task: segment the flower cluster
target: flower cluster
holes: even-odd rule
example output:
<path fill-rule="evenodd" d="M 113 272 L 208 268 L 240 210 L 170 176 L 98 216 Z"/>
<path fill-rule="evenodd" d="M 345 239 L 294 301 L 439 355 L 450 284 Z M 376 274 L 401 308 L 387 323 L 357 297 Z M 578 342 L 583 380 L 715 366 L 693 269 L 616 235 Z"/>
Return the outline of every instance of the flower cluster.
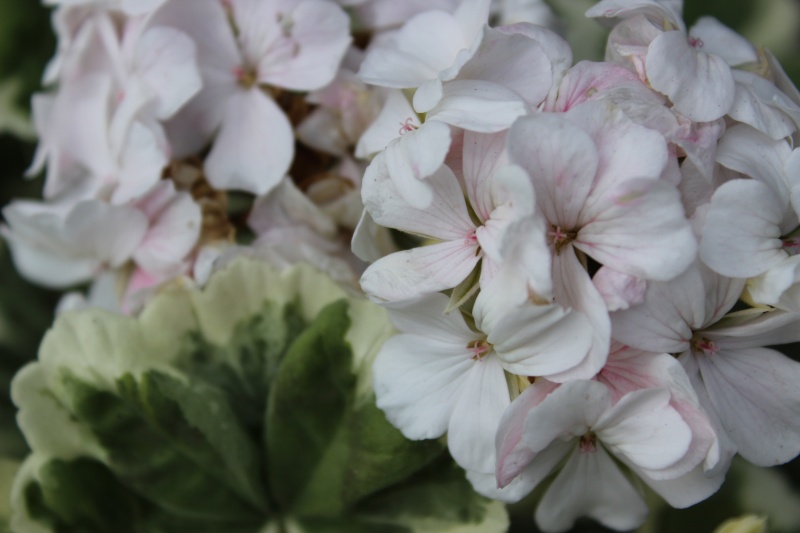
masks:
<path fill-rule="evenodd" d="M 366 85 L 356 74 L 364 58 L 363 44 L 371 37 L 377 41 L 418 12 L 432 9 L 455 10 L 457 0 L 395 2 L 386 0 L 144 0 L 50 0 L 59 49 L 43 75 L 49 90 L 34 96 L 32 107 L 40 144 L 29 175 L 46 170 L 44 201 L 15 201 L 2 211 L 7 225 L 0 230 L 10 245 L 18 270 L 34 282 L 58 289 L 92 281 L 89 303 L 127 312 L 137 311 L 159 285 L 177 277 L 205 283 L 215 261 L 246 253 L 266 253 L 277 263 L 308 261 L 322 265 L 337 278 L 355 285 L 361 267 L 338 232 L 352 232 L 362 211 L 359 188 L 370 146 L 355 147 L 381 110 L 386 91 Z M 498 2 L 494 16 L 501 20 L 550 16 L 540 0 Z M 241 191 L 258 197 L 250 212 L 249 228 L 229 218 L 228 191 Z M 235 246 L 237 232 L 257 235 L 248 251 Z M 85 305 L 84 297 L 74 294 L 63 302 L 62 309 Z"/>
<path fill-rule="evenodd" d="M 73 293 L 60 308 L 93 305 L 133 314 L 171 279 L 202 286 L 213 272 L 245 254 L 281 267 L 306 261 L 385 307 L 399 333 L 383 343 L 372 370 L 377 405 L 406 437 L 417 440 L 446 436 L 449 450 L 478 493 L 506 502 L 518 501 L 538 486 L 548 484 L 535 516 L 542 531 L 566 531 L 583 515 L 621 531 L 641 525 L 648 511 L 636 477 L 677 508 L 693 505 L 717 491 L 736 453 L 761 467 L 785 463 L 800 452 L 800 364 L 765 346 L 800 341 L 800 148 L 800 94 L 769 50 L 757 48 L 715 19 L 703 18 L 687 30 L 682 18 L 682 0 L 601 0 L 586 13 L 611 29 L 604 62 L 574 61 L 569 44 L 548 25 L 554 17 L 541 0 L 50 0 L 59 47 L 43 79 L 50 88 L 32 101 L 39 146 L 30 174 L 46 171 L 43 201 L 19 200 L 4 208 L 2 233 L 23 276 L 56 289 L 90 282 L 89 298 Z"/>
<path fill-rule="evenodd" d="M 362 197 L 366 210 L 354 238 L 354 251 L 367 250 L 371 225 L 386 227 L 420 237 L 415 247 L 373 259 L 360 280 L 365 293 L 388 308 L 401 334 L 386 342 L 374 366 L 377 403 L 409 439 L 435 438 L 447 433 L 449 449 L 479 492 L 513 503 L 552 477 L 535 516 L 544 531 L 566 531 L 579 516 L 588 516 L 622 531 L 642 524 L 648 508 L 629 477 L 633 474 L 677 508 L 695 504 L 717 491 L 735 453 L 762 467 L 785 463 L 800 453 L 800 364 L 765 346 L 800 341 L 800 273 L 797 269 L 800 153 L 792 144 L 800 123 L 800 96 L 767 49 L 761 51 L 714 19 L 702 18 L 687 32 L 681 17 L 682 2 L 671 0 L 602 0 L 586 14 L 612 26 L 604 62 L 572 62 L 569 46 L 557 34 L 529 24 L 488 27 L 488 2 L 467 0 L 453 13 L 427 12 L 410 19 L 392 38 L 369 49 L 359 74 L 365 82 L 395 89 L 368 134 L 392 140 L 374 157 L 363 178 Z"/>

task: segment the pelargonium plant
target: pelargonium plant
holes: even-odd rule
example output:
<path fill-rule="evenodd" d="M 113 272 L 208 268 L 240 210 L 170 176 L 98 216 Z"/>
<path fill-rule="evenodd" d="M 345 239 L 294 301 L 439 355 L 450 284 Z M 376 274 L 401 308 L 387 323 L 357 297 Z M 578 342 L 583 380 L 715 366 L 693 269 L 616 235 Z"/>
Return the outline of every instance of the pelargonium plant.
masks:
<path fill-rule="evenodd" d="M 800 110 L 800 94 L 773 56 L 709 16 L 686 28 L 680 0 L 600 0 L 585 14 L 610 28 L 604 62 L 576 61 L 545 3 L 534 0 L 50 0 L 59 45 L 32 105 L 39 146 L 29 174 L 46 173 L 42 201 L 16 200 L 4 208 L 1 230 L 21 274 L 39 284 L 68 291 L 36 361 L 16 375 L 12 393 L 31 452 L 14 481 L 12 526 L 18 533 L 57 531 L 458 531 L 503 532 L 509 525 L 503 506 L 537 493 L 534 521 L 543 532 L 568 532 L 584 516 L 620 532 L 643 524 L 652 492 L 677 509 L 695 505 L 718 491 L 736 454 L 759 467 L 783 464 L 800 454 L 800 364 L 768 346 L 800 341 Z"/>

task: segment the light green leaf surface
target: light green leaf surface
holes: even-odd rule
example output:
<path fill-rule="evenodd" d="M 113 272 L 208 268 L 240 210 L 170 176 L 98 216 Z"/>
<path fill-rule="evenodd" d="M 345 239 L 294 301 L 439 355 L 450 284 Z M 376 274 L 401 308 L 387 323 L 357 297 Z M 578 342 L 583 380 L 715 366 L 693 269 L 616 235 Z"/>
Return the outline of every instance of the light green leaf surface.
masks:
<path fill-rule="evenodd" d="M 34 452 L 21 468 L 13 489 L 14 517 L 20 532 L 143 532 L 254 533 L 270 526 L 280 531 L 441 532 L 500 531 L 498 524 L 507 524 L 504 509 L 475 494 L 463 474 L 446 455 L 441 441 L 407 441 L 376 406 L 371 386 L 371 366 L 381 344 L 394 333 L 385 311 L 367 301 L 353 299 L 330 279 L 305 265 L 280 272 L 262 263 L 244 259 L 215 274 L 204 290 L 176 284 L 159 294 L 137 319 L 94 310 L 62 314 L 43 342 L 38 362 L 26 367 L 14 381 L 14 401 L 19 405 L 21 426 Z M 108 508 L 97 507 L 107 496 Z"/>

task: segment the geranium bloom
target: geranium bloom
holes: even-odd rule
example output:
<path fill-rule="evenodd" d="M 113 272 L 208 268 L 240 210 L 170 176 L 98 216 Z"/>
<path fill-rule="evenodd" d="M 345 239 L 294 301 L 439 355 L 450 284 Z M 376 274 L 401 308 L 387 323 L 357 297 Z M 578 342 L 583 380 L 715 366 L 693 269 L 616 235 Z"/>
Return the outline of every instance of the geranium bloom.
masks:
<path fill-rule="evenodd" d="M 269 90 L 307 91 L 320 89 L 334 79 L 340 62 L 350 42 L 348 17 L 335 3 L 322 0 L 232 0 L 224 4 L 214 0 L 171 0 L 155 13 L 149 23 L 177 27 L 193 37 L 198 47 L 198 59 L 203 78 L 203 89 L 171 123 L 169 131 L 178 154 L 187 155 L 200 150 L 214 132 L 218 131 L 205 165 L 209 180 L 217 188 L 243 190 L 262 195 L 275 186 L 286 173 L 294 155 L 293 129 L 284 113 L 268 94 Z"/>
<path fill-rule="evenodd" d="M 614 529 L 625 530 L 637 527 L 645 519 L 647 508 L 643 499 L 627 479 L 612 457 L 628 467 L 660 493 L 659 481 L 675 479 L 695 465 L 686 465 L 676 472 L 674 468 L 691 450 L 692 430 L 670 403 L 671 393 L 665 388 L 643 389 L 627 393 L 615 401 L 611 389 L 602 383 L 578 380 L 565 383 L 554 390 L 547 384 L 534 384 L 523 392 L 504 415 L 498 441 L 498 484 L 502 487 L 518 476 L 529 491 L 543 481 L 561 462 L 565 462 L 537 506 L 536 522 L 546 532 L 567 531 L 579 516 L 589 516 Z"/>
<path fill-rule="evenodd" d="M 485 0 L 466 0 L 459 5 L 454 14 L 438 11 L 424 12 L 410 19 L 389 41 L 370 50 L 359 72 L 362 79 L 368 83 L 387 87 L 415 89 L 413 100 L 414 109 L 419 113 L 427 113 L 428 119 L 435 119 L 469 130 L 485 132 L 495 132 L 508 128 L 514 119 L 531 111 L 548 95 L 552 82 L 551 62 L 543 46 L 536 39 L 561 40 L 552 33 L 523 26 L 492 29 L 485 26 L 488 15 L 489 2 Z"/>
<path fill-rule="evenodd" d="M 786 462 L 800 453 L 800 427 L 797 416 L 800 411 L 800 393 L 795 385 L 800 376 L 800 364 L 763 345 L 798 341 L 797 313 L 759 310 L 723 317 L 736 302 L 744 286 L 744 281 L 721 277 L 698 263 L 674 281 L 649 283 L 644 304 L 612 315 L 614 339 L 641 349 L 677 354 L 688 374 L 704 408 L 718 424 L 717 429 L 723 456 L 737 450 L 743 457 L 759 465 L 772 465 Z"/>
<path fill-rule="evenodd" d="M 607 59 L 618 61 L 635 67 L 642 79 L 647 80 L 654 89 L 667 96 L 681 114 L 695 122 L 706 122 L 718 119 L 727 114 L 733 104 L 735 95 L 735 83 L 729 66 L 722 57 L 703 51 L 703 40 L 687 32 L 681 19 L 682 1 L 660 2 L 649 0 L 604 0 L 589 9 L 586 15 L 593 17 L 622 18 L 622 22 L 615 27 L 608 43 Z"/>
<path fill-rule="evenodd" d="M 480 276 L 483 284 L 494 269 L 488 263 L 499 256 L 497 251 L 504 234 L 515 222 L 531 215 L 533 207 L 533 196 L 527 177 L 518 167 L 505 166 L 504 134 L 487 134 L 466 133 L 463 147 L 464 175 L 466 195 L 453 171 L 444 164 L 427 180 L 433 190 L 433 200 L 427 209 L 417 209 L 405 202 L 388 173 L 388 156 L 382 153 L 373 160 L 364 178 L 362 195 L 366 209 L 378 224 L 440 241 L 434 244 L 394 253 L 375 262 L 366 270 L 361 280 L 362 287 L 372 298 L 389 301 L 403 300 L 454 287 L 463 281 L 479 263 L 483 264 Z M 471 218 L 470 209 L 478 220 Z"/>
<path fill-rule="evenodd" d="M 189 37 L 176 29 L 159 26 L 144 28 L 138 19 L 127 20 L 120 30 L 109 13 L 99 11 L 79 22 L 75 41 L 62 52 L 63 62 L 58 73 L 61 83 L 56 93 L 35 95 L 33 105 L 36 125 L 41 137 L 36 157 L 29 174 L 35 173 L 48 163 L 45 197 L 49 199 L 65 196 L 108 197 L 115 203 L 125 203 L 146 193 L 158 180 L 171 155 L 171 149 L 159 121 L 168 119 L 200 89 L 201 83 L 195 60 L 195 46 Z"/>
<path fill-rule="evenodd" d="M 783 140 L 775 141 L 746 125 L 739 125 L 728 131 L 721 141 L 717 159 L 721 165 L 753 179 L 735 179 L 721 185 L 712 196 L 704 226 L 700 246 L 700 255 L 704 262 L 718 273 L 729 276 L 753 279 L 750 284 L 750 293 L 755 302 L 800 311 L 800 299 L 797 294 L 800 276 L 798 272 L 800 244 L 796 236 L 799 225 L 797 204 L 800 199 L 800 151 L 794 150 Z"/>
<path fill-rule="evenodd" d="M 667 157 L 665 140 L 657 133 L 634 124 L 613 106 L 606 103 L 587 102 L 561 116 L 542 114 L 520 119 L 509 132 L 509 151 L 511 160 L 526 170 L 536 193 L 537 207 L 545 218 L 547 237 L 551 248 L 555 300 L 565 307 L 571 307 L 588 316 L 595 333 L 593 355 L 585 362 L 597 371 L 603 364 L 608 351 L 610 330 L 606 305 L 585 269 L 587 256 L 617 273 L 647 279 L 669 279 L 681 273 L 694 259 L 696 243 L 684 214 L 677 191 L 663 180 L 658 179 L 664 169 Z"/>

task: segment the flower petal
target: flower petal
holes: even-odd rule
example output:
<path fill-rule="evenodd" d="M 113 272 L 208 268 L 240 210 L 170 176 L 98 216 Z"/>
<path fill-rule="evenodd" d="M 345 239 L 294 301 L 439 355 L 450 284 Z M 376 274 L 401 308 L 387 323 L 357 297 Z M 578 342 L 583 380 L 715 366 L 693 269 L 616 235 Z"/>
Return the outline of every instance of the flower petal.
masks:
<path fill-rule="evenodd" d="M 435 119 L 463 129 L 488 133 L 496 132 L 509 128 L 516 119 L 527 114 L 530 108 L 526 101 L 518 94 L 512 90 L 495 82 L 479 80 L 459 80 L 447 82 L 443 87 L 443 94 L 439 103 L 428 112 L 429 119 Z"/>
<path fill-rule="evenodd" d="M 385 257 L 370 265 L 361 277 L 361 285 L 363 290 L 374 299 L 389 301 L 396 301 L 414 298 L 421 295 L 455 287 L 468 276 L 480 259 L 475 245 L 468 245 L 461 241 L 450 241 L 394 253 Z"/>
<path fill-rule="evenodd" d="M 470 231 L 475 229 L 475 223 L 470 219 L 463 193 L 456 177 L 447 166 L 442 166 L 423 183 L 431 192 L 430 204 L 423 210 L 407 202 L 399 192 L 396 182 L 390 178 L 384 155 L 380 153 L 368 167 L 364 177 L 362 188 L 362 197 L 365 207 L 376 223 L 384 226 L 419 235 L 447 241 L 464 240 Z"/>
<path fill-rule="evenodd" d="M 716 492 L 722 484 L 725 478 L 725 471 L 714 475 L 707 475 L 703 470 L 702 466 L 698 466 L 687 474 L 675 479 L 655 480 L 645 475 L 641 476 L 642 480 L 669 503 L 673 507 L 683 509 L 705 500 Z"/>
<path fill-rule="evenodd" d="M 440 122 L 429 121 L 416 130 L 407 132 L 391 142 L 384 151 L 387 171 L 396 186 L 398 192 L 408 203 L 417 208 L 429 207 L 432 200 L 431 195 L 430 185 L 420 182 L 435 173 L 442 165 L 447 155 L 451 140 L 449 127 Z"/>
<path fill-rule="evenodd" d="M 647 77 L 653 88 L 669 97 L 678 111 L 689 119 L 698 122 L 707 122 L 715 120 L 725 115 L 733 105 L 735 94 L 735 84 L 730 68 L 721 57 L 696 50 L 687 42 L 686 35 L 679 31 L 667 31 L 654 39 L 648 49 L 646 60 Z"/>
<path fill-rule="evenodd" d="M 719 187 L 713 196 L 703 229 L 699 249 L 699 254 L 704 263 L 717 272 L 726 276 L 744 278 L 755 276 L 784 261 L 789 256 L 782 248 L 780 223 L 785 211 L 775 193 L 765 184 L 756 180 L 732 180 Z"/>
<path fill-rule="evenodd" d="M 387 44 L 372 48 L 368 53 L 359 70 L 359 77 L 368 84 L 397 88 L 405 88 L 418 87 L 426 81 L 436 78 L 439 72 L 451 66 L 460 50 L 471 46 L 471 41 L 466 41 L 460 25 L 454 16 L 443 11 L 434 10 L 421 13 L 409 19 Z"/>
<path fill-rule="evenodd" d="M 586 221 L 577 236 L 574 245 L 601 263 L 623 273 L 647 279 L 660 280 L 672 279 L 682 273 L 695 260 L 697 247 L 693 231 L 685 216 L 679 193 L 675 188 L 661 180 L 647 179 L 630 179 L 598 195 L 592 194 L 581 214 L 581 219 Z"/>
<path fill-rule="evenodd" d="M 306 91 L 319 89 L 333 80 L 351 40 L 349 29 L 349 18 L 341 8 L 334 3 L 322 0 L 301 0 L 291 12 L 281 14 L 291 22 L 289 35 L 294 51 L 288 59 L 277 60 L 266 54 L 261 57 L 258 66 L 258 80 L 263 83 L 292 90 Z M 263 23 L 256 31 L 260 33 L 264 32 Z"/>
<path fill-rule="evenodd" d="M 636 390 L 626 394 L 608 411 L 604 413 L 593 428 L 603 445 L 616 455 L 622 455 L 638 467 L 647 471 L 651 477 L 657 477 L 654 471 L 666 469 L 681 460 L 688 451 L 692 440 L 692 432 L 690 427 L 670 405 L 671 394 L 666 388 Z"/>
<path fill-rule="evenodd" d="M 492 134 L 485 134 L 468 131 L 464 133 L 463 148 L 463 163 L 462 170 L 468 198 L 473 209 L 482 222 L 488 220 L 495 206 L 491 201 L 491 178 L 502 167 L 508 164 L 508 156 L 505 150 L 507 134 L 503 132 Z"/>
<path fill-rule="evenodd" d="M 701 374 L 711 402 L 730 438 L 735 442 L 744 458 L 760 466 L 771 466 L 784 463 L 796 457 L 800 451 L 800 391 L 796 384 L 800 381 L 800 364 L 773 350 L 762 348 L 735 349 L 726 348 L 713 355 L 698 358 Z"/>
<path fill-rule="evenodd" d="M 163 121 L 170 117 L 201 89 L 202 83 L 196 60 L 196 48 L 191 38 L 183 32 L 167 27 L 155 27 L 144 32 L 138 42 L 135 54 L 135 68 L 156 95 L 156 116 Z"/>
<path fill-rule="evenodd" d="M 547 376 L 567 371 L 581 363 L 591 349 L 593 341 L 592 328 L 586 316 L 574 310 L 568 310 L 556 304 L 544 305 L 529 304 L 508 309 L 506 314 L 498 319 L 493 328 L 486 330 L 488 341 L 492 344 L 505 369 L 515 374 L 529 376 Z"/>
<path fill-rule="evenodd" d="M 544 531 L 553 532 L 564 532 L 569 530 L 578 518 L 585 516 L 595 519 L 605 526 L 618 530 L 631 530 L 639 526 L 646 517 L 648 510 L 643 499 L 626 478 L 620 469 L 602 447 L 598 447 L 596 451 L 589 453 L 580 453 L 575 449 L 564 466 L 543 497 L 536 510 L 535 516 L 537 525 Z"/>
<path fill-rule="evenodd" d="M 547 96 L 552 86 L 552 74 L 550 60 L 539 43 L 523 33 L 512 34 L 485 27 L 481 44 L 473 57 L 463 66 L 458 75 L 459 80 L 480 80 L 493 82 L 513 91 L 520 96 L 535 109 Z"/>
<path fill-rule="evenodd" d="M 590 136 L 575 125 L 560 116 L 548 114 L 538 114 L 518 120 L 511 129 L 508 139 L 508 148 L 511 161 L 520 166 L 529 174 L 534 185 L 538 204 L 548 223 L 558 225 L 565 230 L 576 228 L 580 212 L 591 189 L 599 162 L 596 148 Z"/>
<path fill-rule="evenodd" d="M 583 314 L 591 325 L 592 337 L 592 344 L 582 363 L 565 372 L 549 376 L 551 380 L 560 382 L 572 379 L 587 379 L 595 375 L 606 363 L 610 345 L 611 324 L 605 303 L 578 259 L 574 249 L 569 247 L 553 258 L 553 270 L 555 302 L 564 307 Z"/>
<path fill-rule="evenodd" d="M 407 437 L 414 440 L 436 438 L 445 433 L 469 372 L 476 362 L 471 360 L 465 347 L 436 341 L 415 335 L 397 335 L 384 343 L 373 365 L 373 380 L 378 406 L 386 413 L 387 419 Z"/>
<path fill-rule="evenodd" d="M 496 463 L 495 456 L 495 436 L 503 413 L 510 403 L 509 391 L 504 372 L 496 356 L 490 354 L 474 362 L 468 373 L 451 418 L 448 430 L 448 447 L 455 461 L 466 470 L 488 473 L 494 472 Z"/>
<path fill-rule="evenodd" d="M 209 181 L 215 188 L 243 190 L 258 195 L 264 194 L 277 185 L 289 169 L 294 153 L 294 135 L 288 119 L 276 104 L 258 89 L 237 92 L 229 98 L 223 124 L 206 161 L 206 171 Z"/>

